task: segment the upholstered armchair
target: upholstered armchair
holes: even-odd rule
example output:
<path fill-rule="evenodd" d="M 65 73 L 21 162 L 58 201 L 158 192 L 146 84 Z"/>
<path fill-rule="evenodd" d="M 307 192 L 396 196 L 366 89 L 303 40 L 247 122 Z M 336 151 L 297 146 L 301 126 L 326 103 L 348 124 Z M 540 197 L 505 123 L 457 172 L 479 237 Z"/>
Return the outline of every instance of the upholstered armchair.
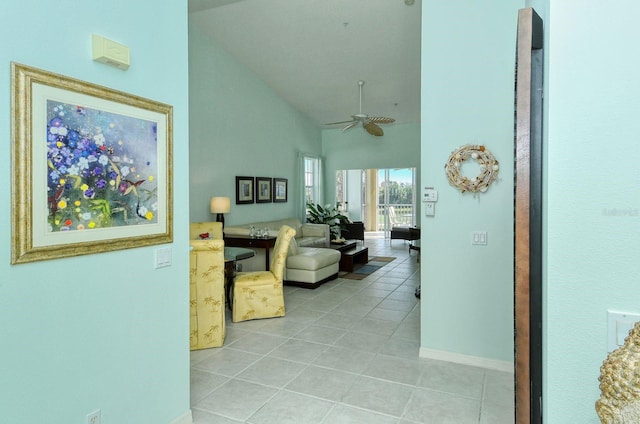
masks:
<path fill-rule="evenodd" d="M 354 222 L 344 223 L 340 224 L 341 233 L 341 237 L 347 239 L 362 240 L 364 243 L 364 223 L 359 221 Z"/>
<path fill-rule="evenodd" d="M 194 350 L 222 346 L 225 338 L 225 311 L 224 240 L 190 240 L 190 349 Z"/>
<path fill-rule="evenodd" d="M 208 234 L 210 239 L 223 240 L 223 228 L 221 222 L 192 222 L 190 226 L 189 236 L 190 240 L 197 240 L 201 238 L 200 235 L 203 234 Z"/>
<path fill-rule="evenodd" d="M 283 283 L 284 271 L 289 245 L 296 232 L 293 228 L 283 225 L 280 229 L 274 246 L 269 271 L 239 272 L 234 279 L 232 307 L 232 321 L 236 322 L 248 320 L 284 316 L 285 312 L 283 289 Z"/>

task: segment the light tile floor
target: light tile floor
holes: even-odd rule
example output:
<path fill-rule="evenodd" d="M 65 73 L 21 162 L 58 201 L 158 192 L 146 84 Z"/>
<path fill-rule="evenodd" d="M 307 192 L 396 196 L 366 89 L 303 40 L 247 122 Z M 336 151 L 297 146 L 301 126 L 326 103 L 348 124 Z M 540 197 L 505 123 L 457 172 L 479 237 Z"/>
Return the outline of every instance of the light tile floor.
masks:
<path fill-rule="evenodd" d="M 440 424 L 491 423 L 514 423 L 513 374 L 433 360 L 419 358 L 420 306 L 413 293 L 420 282 L 416 251 L 409 252 L 407 244 L 399 240 L 367 239 L 365 243 L 369 248 L 369 256 L 395 256 L 395 260 L 363 280 L 337 279 L 313 290 L 285 286 L 286 317 L 233 323 L 227 313 L 227 334 L 224 347 L 191 352 L 191 405 L 194 423 L 309 424 L 340 424 L 345 423 L 389 424 L 429 423 Z"/>

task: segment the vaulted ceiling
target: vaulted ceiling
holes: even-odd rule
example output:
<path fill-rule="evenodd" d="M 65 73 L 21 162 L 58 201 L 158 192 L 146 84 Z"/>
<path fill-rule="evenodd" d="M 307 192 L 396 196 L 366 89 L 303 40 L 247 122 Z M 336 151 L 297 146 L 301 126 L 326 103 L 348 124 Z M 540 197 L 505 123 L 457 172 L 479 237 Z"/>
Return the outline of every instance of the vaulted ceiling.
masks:
<path fill-rule="evenodd" d="M 346 121 L 359 111 L 358 79 L 364 81 L 362 104 L 362 112 L 372 116 L 386 116 L 395 118 L 397 123 L 418 123 L 420 119 L 420 80 L 421 0 L 401 0 L 189 0 L 190 23 L 216 40 L 218 44 L 261 78 L 280 96 L 323 128 L 341 127 L 323 125 L 329 122 Z"/>

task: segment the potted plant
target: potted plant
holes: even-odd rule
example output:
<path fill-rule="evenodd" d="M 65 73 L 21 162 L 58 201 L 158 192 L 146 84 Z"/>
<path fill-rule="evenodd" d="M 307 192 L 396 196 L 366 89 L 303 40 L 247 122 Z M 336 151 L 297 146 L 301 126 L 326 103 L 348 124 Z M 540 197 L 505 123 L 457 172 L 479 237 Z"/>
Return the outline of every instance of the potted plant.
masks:
<path fill-rule="evenodd" d="M 328 204 L 323 207 L 321 204 L 307 203 L 307 222 L 318 224 L 326 224 L 330 226 L 331 240 L 337 239 L 340 235 L 340 224 L 349 222 L 349 219 L 344 215 L 339 212 L 336 206 L 332 206 Z"/>

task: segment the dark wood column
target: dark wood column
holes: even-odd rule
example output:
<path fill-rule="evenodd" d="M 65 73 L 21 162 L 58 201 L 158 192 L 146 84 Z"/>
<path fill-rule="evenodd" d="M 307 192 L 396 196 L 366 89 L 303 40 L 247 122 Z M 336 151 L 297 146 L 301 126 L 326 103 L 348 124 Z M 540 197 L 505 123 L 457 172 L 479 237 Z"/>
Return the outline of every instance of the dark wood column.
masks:
<path fill-rule="evenodd" d="M 517 45 L 515 163 L 515 274 L 514 285 L 515 345 L 515 423 L 542 423 L 542 234 L 542 144 L 543 114 L 543 21 L 531 7 L 519 11 Z"/>

